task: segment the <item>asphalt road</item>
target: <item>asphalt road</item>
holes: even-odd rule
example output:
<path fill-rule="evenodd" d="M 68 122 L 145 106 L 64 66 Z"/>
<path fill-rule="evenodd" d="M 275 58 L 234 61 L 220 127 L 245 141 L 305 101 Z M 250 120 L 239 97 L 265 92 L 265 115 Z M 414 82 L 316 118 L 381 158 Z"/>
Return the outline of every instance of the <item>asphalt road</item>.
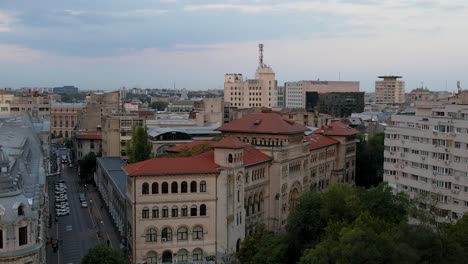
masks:
<path fill-rule="evenodd" d="M 78 176 L 75 169 L 70 168 L 65 164 L 60 164 L 61 176 L 48 177 L 49 191 L 49 208 L 52 224 L 49 230 L 49 238 L 58 239 L 58 252 L 53 252 L 52 246 L 48 244 L 47 253 L 47 263 L 52 264 L 76 264 L 80 263 L 82 258 L 88 253 L 89 249 L 98 243 L 102 243 L 107 244 L 107 239 L 113 248 L 120 249 L 119 239 L 114 231 L 114 227 L 104 206 L 95 188 L 91 187 L 80 186 Z M 55 220 L 55 211 L 54 182 L 62 178 L 66 182 L 70 215 L 57 217 L 57 223 Z M 79 199 L 79 192 L 86 192 L 89 208 L 82 208 Z"/>

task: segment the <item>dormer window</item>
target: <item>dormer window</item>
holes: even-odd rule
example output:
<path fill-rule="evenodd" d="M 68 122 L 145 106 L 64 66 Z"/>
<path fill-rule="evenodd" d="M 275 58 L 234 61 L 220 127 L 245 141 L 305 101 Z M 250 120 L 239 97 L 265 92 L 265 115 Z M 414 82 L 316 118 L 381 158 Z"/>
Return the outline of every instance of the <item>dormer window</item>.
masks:
<path fill-rule="evenodd" d="M 18 216 L 23 216 L 24 214 L 24 210 L 23 205 L 20 205 L 17 210 L 18 210 Z"/>

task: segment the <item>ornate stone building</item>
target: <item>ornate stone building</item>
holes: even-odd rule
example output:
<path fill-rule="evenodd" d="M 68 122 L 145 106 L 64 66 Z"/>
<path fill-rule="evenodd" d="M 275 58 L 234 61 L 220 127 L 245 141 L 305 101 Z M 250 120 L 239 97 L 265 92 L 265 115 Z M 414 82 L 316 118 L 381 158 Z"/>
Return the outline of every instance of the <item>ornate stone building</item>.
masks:
<path fill-rule="evenodd" d="M 28 264 L 45 263 L 45 251 L 46 219 L 48 215 L 45 194 L 45 176 L 41 146 L 39 139 L 34 133 L 28 115 L 0 119 L 0 141 L 3 145 L 0 149 L 0 263 L 17 264 Z"/>

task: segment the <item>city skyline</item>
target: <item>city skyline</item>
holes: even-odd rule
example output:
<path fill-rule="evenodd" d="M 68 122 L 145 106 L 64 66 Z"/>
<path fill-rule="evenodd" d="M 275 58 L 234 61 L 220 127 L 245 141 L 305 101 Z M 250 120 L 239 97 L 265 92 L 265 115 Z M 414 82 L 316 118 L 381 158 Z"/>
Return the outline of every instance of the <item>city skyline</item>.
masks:
<path fill-rule="evenodd" d="M 279 86 L 286 81 L 311 80 L 334 80 L 361 81 L 361 91 L 372 92 L 378 75 L 392 74 L 403 75 L 407 92 L 423 84 L 432 90 L 456 91 L 456 81 L 460 80 L 463 88 L 468 86 L 468 79 L 462 70 L 468 67 L 468 52 L 464 48 L 468 43 L 468 38 L 460 35 L 463 31 L 464 17 L 468 17 L 468 3 L 459 0 L 441 3 L 433 1 L 374 1 L 370 0 L 338 1 L 265 1 L 257 0 L 207 1 L 186 1 L 182 0 L 140 1 L 75 1 L 71 3 L 54 0 L 46 0 L 39 3 L 20 0 L 0 3 L 0 70 L 3 74 L 0 87 L 49 86 L 75 85 L 81 89 L 95 89 L 112 90 L 120 87 L 163 88 L 173 87 L 174 80 L 177 88 L 197 89 L 222 89 L 224 73 L 239 73 L 252 78 L 258 63 L 258 42 L 265 45 L 265 62 L 275 70 Z"/>

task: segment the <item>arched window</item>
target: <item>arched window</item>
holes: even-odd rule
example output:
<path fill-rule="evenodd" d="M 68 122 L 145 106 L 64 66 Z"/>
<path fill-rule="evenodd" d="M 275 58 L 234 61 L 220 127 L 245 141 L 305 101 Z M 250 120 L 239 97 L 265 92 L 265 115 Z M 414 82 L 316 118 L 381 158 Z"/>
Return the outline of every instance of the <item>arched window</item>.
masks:
<path fill-rule="evenodd" d="M 254 202 L 253 206 L 254 210 L 252 213 L 252 215 L 255 211 L 256 206 L 257 208 L 257 204 L 259 204 L 259 199 L 257 194 L 255 194 L 254 198 Z"/>
<path fill-rule="evenodd" d="M 149 208 L 145 207 L 142 209 L 142 218 L 146 219 L 149 218 Z"/>
<path fill-rule="evenodd" d="M 155 228 L 148 228 L 146 232 L 146 242 L 156 242 L 157 240 L 157 232 Z"/>
<path fill-rule="evenodd" d="M 142 185 L 142 194 L 144 195 L 149 194 L 149 184 L 146 182 L 145 181 Z"/>
<path fill-rule="evenodd" d="M 165 205 L 162 209 L 162 216 L 163 218 L 167 218 L 169 216 L 168 213 L 169 215 L 168 211 L 168 207 L 166 206 Z"/>
<path fill-rule="evenodd" d="M 257 211 L 260 212 L 262 210 L 263 206 L 263 193 L 260 193 L 259 198 L 258 206 Z"/>
<path fill-rule="evenodd" d="M 172 217 L 178 217 L 178 207 L 177 206 L 173 206 L 172 209 Z"/>
<path fill-rule="evenodd" d="M 157 182 L 153 182 L 155 183 L 152 183 L 152 188 L 151 188 L 152 190 L 152 194 L 158 194 L 159 192 L 159 187 Z"/>
<path fill-rule="evenodd" d="M 159 218 L 159 208 L 157 207 L 153 207 L 152 210 L 152 218 Z"/>
<path fill-rule="evenodd" d="M 203 228 L 200 226 L 196 226 L 193 228 L 192 235 L 192 239 L 195 240 L 202 240 L 203 238 Z"/>
<path fill-rule="evenodd" d="M 21 205 L 17 208 L 17 212 L 18 216 L 23 216 L 24 214 L 24 209 L 23 205 Z"/>
<path fill-rule="evenodd" d="M 196 181 L 192 181 L 190 185 L 190 192 L 194 193 L 197 192 L 197 183 Z"/>
<path fill-rule="evenodd" d="M 193 250 L 192 257 L 194 262 L 195 261 L 202 261 L 203 259 L 203 252 L 200 248 L 196 248 L 198 249 Z"/>
<path fill-rule="evenodd" d="M 188 207 L 185 205 L 181 207 L 181 216 L 184 217 L 188 216 Z"/>
<path fill-rule="evenodd" d="M 228 162 L 231 163 L 233 162 L 233 156 L 234 155 L 230 154 L 228 156 Z"/>
<path fill-rule="evenodd" d="M 177 231 L 177 240 L 187 240 L 188 238 L 188 229 L 185 227 L 180 227 Z"/>
<path fill-rule="evenodd" d="M 176 182 L 172 182 L 171 187 L 171 193 L 178 193 L 178 183 Z"/>
<path fill-rule="evenodd" d="M 173 263 L 172 256 L 172 252 L 170 251 L 164 251 L 162 257 L 162 262 L 165 263 Z"/>
<path fill-rule="evenodd" d="M 186 263 L 188 260 L 188 254 L 187 250 L 183 249 L 180 249 L 177 253 L 177 263 Z"/>
<path fill-rule="evenodd" d="M 184 180 L 181 184 L 181 193 L 187 193 L 188 189 L 187 182 L 185 181 Z"/>
<path fill-rule="evenodd" d="M 147 253 L 146 258 L 146 263 L 151 264 L 156 264 L 157 262 L 157 253 L 153 252 L 155 251 L 151 251 Z"/>
<path fill-rule="evenodd" d="M 191 216 L 197 216 L 197 206 L 196 205 L 192 205 L 191 208 Z"/>
<path fill-rule="evenodd" d="M 171 241 L 172 239 L 172 229 L 168 227 L 166 227 L 162 229 L 161 238 L 161 239 L 163 242 L 166 241 Z"/>
<path fill-rule="evenodd" d="M 248 203 L 246 208 L 247 210 L 246 209 L 247 216 L 249 216 L 252 210 L 250 207 L 253 206 L 253 203 L 251 195 L 248 199 Z"/>
<path fill-rule="evenodd" d="M 206 182 L 205 181 L 201 181 L 200 184 L 200 192 L 206 192 Z"/>
<path fill-rule="evenodd" d="M 207 205 L 203 204 L 200 206 L 200 216 L 205 216 L 206 214 L 206 206 Z"/>
<path fill-rule="evenodd" d="M 163 194 L 167 194 L 168 192 L 168 183 L 167 182 L 163 182 L 162 185 L 162 192 Z"/>

